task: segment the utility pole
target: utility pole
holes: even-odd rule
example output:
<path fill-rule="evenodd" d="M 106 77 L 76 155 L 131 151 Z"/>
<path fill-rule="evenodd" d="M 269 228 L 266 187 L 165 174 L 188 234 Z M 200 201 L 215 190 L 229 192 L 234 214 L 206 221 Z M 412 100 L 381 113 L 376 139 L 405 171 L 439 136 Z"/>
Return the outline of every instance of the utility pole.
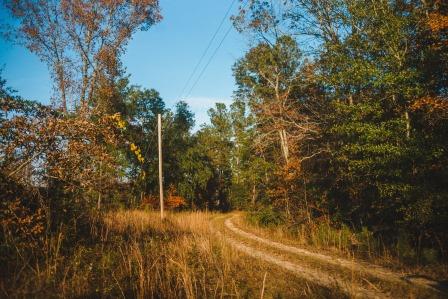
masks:
<path fill-rule="evenodd" d="M 161 125 L 162 125 L 161 120 L 161 114 L 158 114 L 158 147 L 159 167 L 159 188 L 160 204 L 160 208 L 161 218 L 163 221 L 164 217 L 164 209 L 163 190 L 163 183 L 162 162 L 162 144 Z"/>

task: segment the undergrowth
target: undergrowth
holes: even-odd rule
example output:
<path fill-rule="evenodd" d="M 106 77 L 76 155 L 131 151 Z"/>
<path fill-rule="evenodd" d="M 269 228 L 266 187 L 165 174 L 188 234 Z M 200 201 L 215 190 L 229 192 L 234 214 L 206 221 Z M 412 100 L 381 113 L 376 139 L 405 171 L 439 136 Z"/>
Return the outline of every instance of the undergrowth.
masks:
<path fill-rule="evenodd" d="M 254 227 L 267 228 L 264 232 L 268 232 L 275 237 L 285 238 L 302 245 L 334 252 L 350 258 L 355 257 L 395 268 L 399 268 L 414 272 L 420 272 L 435 278 L 448 277 L 448 264 L 443 254 L 443 248 L 417 248 L 405 232 L 401 232 L 392 240 L 385 241 L 380 234 L 376 234 L 366 227 L 355 229 L 343 224 L 333 222 L 327 217 L 309 218 L 299 223 L 291 221 L 280 211 L 270 207 L 266 207 L 247 213 L 245 218 L 249 225 Z"/>

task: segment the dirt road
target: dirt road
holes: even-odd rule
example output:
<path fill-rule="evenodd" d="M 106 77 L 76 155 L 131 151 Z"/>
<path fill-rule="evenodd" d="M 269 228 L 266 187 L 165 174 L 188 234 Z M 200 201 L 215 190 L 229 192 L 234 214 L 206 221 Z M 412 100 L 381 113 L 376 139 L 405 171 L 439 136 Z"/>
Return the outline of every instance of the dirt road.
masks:
<path fill-rule="evenodd" d="M 383 298 L 412 297 L 428 296 L 436 298 L 444 296 L 437 288 L 436 282 L 424 279 L 412 279 L 403 273 L 398 273 L 378 266 L 357 261 L 339 258 L 288 245 L 258 236 L 237 226 L 234 221 L 239 215 L 235 214 L 222 217 L 224 221 L 220 229 L 215 232 L 237 250 L 246 254 L 287 270 L 304 279 L 330 289 L 337 288 L 351 297 L 364 298 Z"/>

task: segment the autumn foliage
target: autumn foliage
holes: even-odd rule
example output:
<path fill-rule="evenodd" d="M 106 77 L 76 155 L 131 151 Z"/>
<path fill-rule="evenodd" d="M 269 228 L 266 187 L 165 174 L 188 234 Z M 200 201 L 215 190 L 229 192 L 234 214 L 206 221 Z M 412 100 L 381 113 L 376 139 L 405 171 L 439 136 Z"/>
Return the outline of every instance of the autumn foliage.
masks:
<path fill-rule="evenodd" d="M 412 104 L 411 108 L 416 111 L 421 110 L 425 110 L 430 113 L 435 113 L 437 112 L 444 113 L 448 112 L 448 100 L 440 97 L 425 97 L 420 99 L 419 99 Z"/>
<path fill-rule="evenodd" d="M 181 196 L 177 195 L 175 194 L 177 194 L 176 190 L 174 186 L 170 186 L 169 190 L 168 191 L 168 196 L 166 200 L 166 204 L 168 208 L 173 209 L 185 207 L 187 204 L 187 203 L 186 199 Z"/>
<path fill-rule="evenodd" d="M 443 15 L 439 13 L 434 12 L 434 13 L 429 14 L 428 19 L 428 25 L 431 31 L 435 32 L 436 33 L 448 29 L 448 15 Z"/>
<path fill-rule="evenodd" d="M 0 226 L 3 232 L 2 242 L 16 246 L 22 250 L 25 249 L 36 249 L 43 245 L 46 222 L 46 216 L 42 207 L 39 207 L 34 210 L 30 209 L 26 203 L 22 202 L 23 199 L 18 199 L 11 201 L 2 201 L 0 209 Z"/>
<path fill-rule="evenodd" d="M 172 184 L 168 189 L 167 193 L 168 193 L 166 198 L 164 198 L 164 208 L 171 209 L 177 209 L 182 208 L 187 206 L 187 202 L 185 198 L 177 194 L 175 187 Z M 160 199 L 158 195 L 144 195 L 143 198 L 141 206 L 144 207 L 149 207 L 153 209 L 159 209 L 160 207 Z"/>

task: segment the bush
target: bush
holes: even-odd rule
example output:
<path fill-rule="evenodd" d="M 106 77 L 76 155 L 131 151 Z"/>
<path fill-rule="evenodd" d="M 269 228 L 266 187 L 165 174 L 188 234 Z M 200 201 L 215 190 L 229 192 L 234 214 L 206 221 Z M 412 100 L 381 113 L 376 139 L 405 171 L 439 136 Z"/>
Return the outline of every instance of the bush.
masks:
<path fill-rule="evenodd" d="M 255 224 L 266 227 L 278 226 L 285 223 L 285 219 L 284 214 L 270 206 L 268 207 L 264 207 L 256 211 L 254 211 L 248 214 L 248 217 L 249 221 Z"/>

